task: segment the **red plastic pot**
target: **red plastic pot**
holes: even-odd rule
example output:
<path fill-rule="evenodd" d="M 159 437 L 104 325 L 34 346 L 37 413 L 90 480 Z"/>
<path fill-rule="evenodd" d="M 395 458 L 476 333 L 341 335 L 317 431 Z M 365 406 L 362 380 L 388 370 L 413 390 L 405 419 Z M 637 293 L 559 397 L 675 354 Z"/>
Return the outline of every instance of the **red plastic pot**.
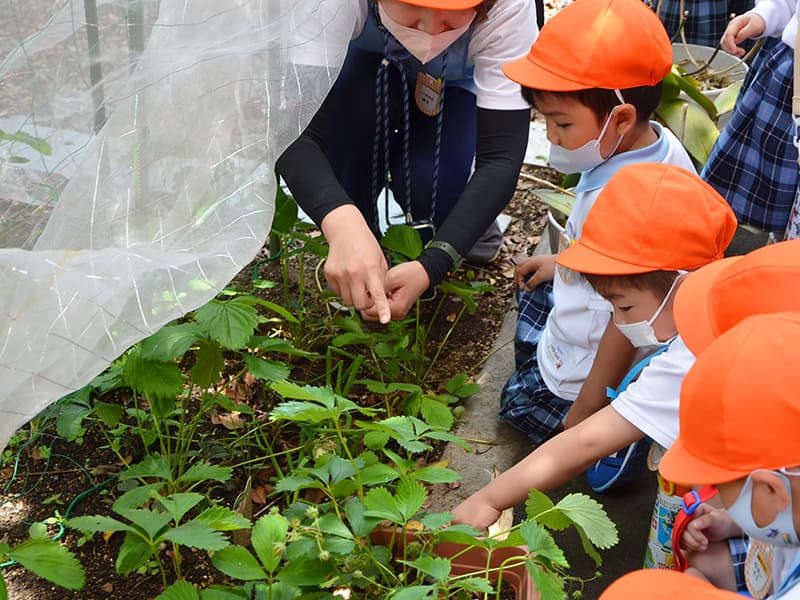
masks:
<path fill-rule="evenodd" d="M 492 551 L 488 566 L 493 571 L 486 573 L 488 552 L 485 548 L 471 546 L 450 542 L 442 542 L 434 548 L 434 554 L 451 560 L 451 574 L 456 575 L 473 575 L 485 577 L 493 584 L 497 583 L 500 574 L 496 571 L 504 562 L 512 558 L 528 556 L 528 549 L 524 546 L 515 546 L 500 548 Z M 535 589 L 532 579 L 524 563 L 502 569 L 503 584 L 508 586 L 514 592 L 516 600 L 539 600 L 539 595 Z M 396 547 L 403 540 L 408 543 L 414 540 L 414 532 L 388 528 L 377 528 L 371 533 L 373 543 L 392 547 L 393 540 Z M 402 555 L 398 548 L 392 548 L 396 556 Z"/>

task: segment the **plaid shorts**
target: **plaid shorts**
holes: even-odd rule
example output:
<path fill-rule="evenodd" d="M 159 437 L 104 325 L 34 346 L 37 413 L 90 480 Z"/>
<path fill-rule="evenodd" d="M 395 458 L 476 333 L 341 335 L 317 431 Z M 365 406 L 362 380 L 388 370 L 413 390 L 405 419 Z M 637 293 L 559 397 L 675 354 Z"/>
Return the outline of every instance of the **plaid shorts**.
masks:
<path fill-rule="evenodd" d="M 727 539 L 732 559 L 733 568 L 736 582 L 736 592 L 747 591 L 745 575 L 745 560 L 747 555 L 749 544 L 749 539 L 745 536 L 741 536 Z"/>
<path fill-rule="evenodd" d="M 797 149 L 793 146 L 794 125 L 791 113 L 793 70 L 793 50 L 783 42 L 777 43 L 756 74 L 744 94 L 739 97 L 731 119 L 720 135 L 700 176 L 714 187 L 731 205 L 739 220 L 763 230 L 777 233 L 783 237 L 798 186 Z"/>
<path fill-rule="evenodd" d="M 683 4 L 684 11 L 688 12 L 684 28 L 685 37 L 687 42 L 712 47 L 717 47 L 729 21 L 731 13 L 738 15 L 742 14 L 753 7 L 755 0 L 684 0 Z M 670 38 L 676 40 L 680 39 L 678 33 L 683 17 L 680 0 L 644 0 L 648 4 L 656 8 L 660 4 L 659 16 Z"/>
<path fill-rule="evenodd" d="M 552 305 L 552 283 L 547 282 L 536 287 L 533 291 L 520 293 L 518 321 L 515 339 L 515 353 L 516 369 L 506 383 L 501 392 L 499 418 L 525 433 L 536 443 L 541 443 L 553 435 L 566 416 L 573 402 L 559 398 L 551 392 L 542 378 L 536 354 L 537 345 Z"/>

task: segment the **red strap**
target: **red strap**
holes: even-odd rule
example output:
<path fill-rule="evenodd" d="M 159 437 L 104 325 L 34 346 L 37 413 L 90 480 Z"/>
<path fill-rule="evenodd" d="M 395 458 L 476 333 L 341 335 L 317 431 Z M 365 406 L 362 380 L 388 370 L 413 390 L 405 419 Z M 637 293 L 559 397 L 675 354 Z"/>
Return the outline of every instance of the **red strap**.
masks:
<path fill-rule="evenodd" d="M 692 490 L 688 493 L 684 494 L 680 509 L 675 518 L 672 533 L 672 550 L 674 558 L 675 569 L 682 572 L 686 569 L 688 565 L 680 546 L 680 540 L 683 532 L 688 524 L 694 517 L 694 512 L 700 504 L 707 501 L 718 493 L 715 486 L 706 485 L 697 490 Z"/>

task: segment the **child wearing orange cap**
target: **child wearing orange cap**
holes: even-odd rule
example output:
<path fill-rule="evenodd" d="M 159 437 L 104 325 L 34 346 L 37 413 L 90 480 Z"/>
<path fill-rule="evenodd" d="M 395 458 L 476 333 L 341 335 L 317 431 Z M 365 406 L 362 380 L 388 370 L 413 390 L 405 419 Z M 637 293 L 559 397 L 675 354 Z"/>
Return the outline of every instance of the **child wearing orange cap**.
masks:
<path fill-rule="evenodd" d="M 670 163 L 694 171 L 690 157 L 672 133 L 649 119 L 660 100 L 662 80 L 671 70 L 672 52 L 667 34 L 655 14 L 639 0 L 577 0 L 557 13 L 545 26 L 527 56 L 502 67 L 507 76 L 523 86 L 523 94 L 544 117 L 551 146 L 550 165 L 565 173 L 581 173 L 574 207 L 558 245 L 562 251 L 580 238 L 583 224 L 596 198 L 612 176 L 625 165 L 646 162 Z M 566 425 L 571 426 L 606 404 L 605 387 L 617 385 L 629 368 L 637 351 L 610 321 L 611 305 L 593 290 L 583 277 L 569 270 L 555 267 L 555 255 L 529 257 L 518 265 L 516 277 L 521 290 L 516 337 L 516 369 L 501 393 L 499 417 L 524 432 L 538 444 Z"/>
<path fill-rule="evenodd" d="M 759 543 L 774 548 L 777 557 L 780 548 L 800 548 L 800 446 L 797 442 L 797 432 L 800 428 L 800 402 L 797 397 L 800 375 L 797 365 L 797 349 L 800 345 L 800 312 L 778 312 L 748 317 L 725 332 L 704 349 L 687 375 L 681 390 L 680 434 L 659 465 L 660 472 L 670 480 L 694 484 L 715 484 L 725 512 L 727 520 L 716 525 L 719 529 L 734 526 Z M 800 553 L 793 553 L 791 562 L 772 572 L 772 594 L 769 598 L 800 598 Z M 768 591 L 767 564 L 763 560 L 746 567 L 756 597 L 763 598 Z"/>
<path fill-rule="evenodd" d="M 502 75 L 502 64 L 525 54 L 538 33 L 535 0 L 327 0 L 318 7 L 326 26 L 322 36 L 300 29 L 309 38 L 296 45 L 294 63 L 319 68 L 319 81 L 325 82 L 338 55 L 347 57 L 328 97 L 299 138 L 280 157 L 276 165 L 300 205 L 320 227 L 330 245 L 324 271 L 330 287 L 367 319 L 385 322 L 404 317 L 419 297 L 457 268 L 464 256 L 476 263 L 489 262 L 498 251 L 503 237 L 494 220 L 514 194 L 527 143 L 530 109 L 520 95 L 519 86 Z M 389 268 L 378 240 L 381 236 L 377 205 L 383 187 L 390 189 L 405 214 L 393 223 L 411 223 L 428 244 L 418 259 Z"/>
<path fill-rule="evenodd" d="M 699 355 L 718 337 L 744 319 L 752 315 L 791 311 L 800 312 L 800 240 L 768 245 L 745 256 L 728 258 L 708 265 L 689 276 L 676 294 L 674 310 L 676 324 L 686 345 L 695 355 Z M 730 557 L 728 540 L 730 533 L 741 534 L 723 511 L 703 502 L 693 513 L 695 518 L 689 522 L 682 537 L 681 547 L 689 552 L 686 572 L 708 580 L 719 587 L 741 590 L 745 589 L 744 555 Z M 783 565 L 790 565 L 796 550 L 775 549 L 772 570 L 780 574 Z"/>
<path fill-rule="evenodd" d="M 736 229 L 736 220 L 728 204 L 708 185 L 691 172 L 669 164 L 647 163 L 625 166 L 614 175 L 600 193 L 587 218 L 580 238 L 556 258 L 559 266 L 585 275 L 614 306 L 613 325 L 636 344 L 648 343 L 661 350 L 642 370 L 638 378 L 617 394 L 610 405 L 542 444 L 524 459 L 453 509 L 455 520 L 485 529 L 498 518 L 501 511 L 524 501 L 531 488 L 546 491 L 564 483 L 601 458 L 629 446 L 646 435 L 667 448 L 678 435 L 678 405 L 681 382 L 695 358 L 677 335 L 673 314 L 673 293 L 683 279 L 682 271 L 694 270 L 721 258 Z"/>

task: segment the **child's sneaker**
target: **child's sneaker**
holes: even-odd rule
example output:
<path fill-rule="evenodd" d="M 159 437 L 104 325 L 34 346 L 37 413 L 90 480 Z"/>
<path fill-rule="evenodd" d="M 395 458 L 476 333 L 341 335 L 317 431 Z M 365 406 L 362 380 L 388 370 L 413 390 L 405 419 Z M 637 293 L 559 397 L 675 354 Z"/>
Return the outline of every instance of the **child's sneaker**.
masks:
<path fill-rule="evenodd" d="M 650 438 L 645 438 L 636 442 L 614 454 L 600 460 L 587 471 L 587 480 L 591 488 L 596 492 L 603 492 L 613 487 L 635 482 L 645 470 L 647 456 L 651 442 Z"/>

